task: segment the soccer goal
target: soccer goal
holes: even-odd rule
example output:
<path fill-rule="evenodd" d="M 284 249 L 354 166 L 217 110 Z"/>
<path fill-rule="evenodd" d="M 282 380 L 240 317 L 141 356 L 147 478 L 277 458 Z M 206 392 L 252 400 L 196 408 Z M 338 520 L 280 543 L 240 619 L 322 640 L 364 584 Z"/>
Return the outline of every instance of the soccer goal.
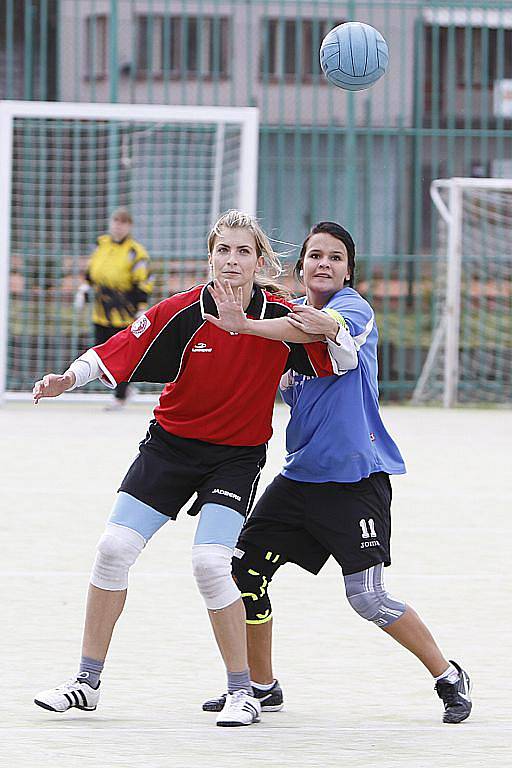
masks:
<path fill-rule="evenodd" d="M 75 312 L 72 301 L 97 237 L 107 230 L 109 215 L 117 206 L 128 206 L 134 217 L 133 236 L 149 250 L 155 283 L 151 304 L 207 278 L 206 235 L 221 211 L 236 207 L 254 215 L 256 209 L 258 146 L 258 109 L 248 108 L 51 103 L 0 101 L 0 309 L 2 316 L 0 335 L 0 399 L 29 397 L 34 380 L 51 371 L 60 372 L 92 343 L 90 312 Z M 143 392 L 157 391 L 155 386 L 143 386 Z M 84 399 L 83 390 L 68 396 Z"/>
<path fill-rule="evenodd" d="M 423 370 L 418 380 L 413 397 L 414 403 L 441 402 L 446 408 L 461 403 L 512 403 L 512 179 L 451 178 L 434 180 L 431 185 L 431 196 L 439 215 L 438 250 L 432 298 L 437 324 Z"/>

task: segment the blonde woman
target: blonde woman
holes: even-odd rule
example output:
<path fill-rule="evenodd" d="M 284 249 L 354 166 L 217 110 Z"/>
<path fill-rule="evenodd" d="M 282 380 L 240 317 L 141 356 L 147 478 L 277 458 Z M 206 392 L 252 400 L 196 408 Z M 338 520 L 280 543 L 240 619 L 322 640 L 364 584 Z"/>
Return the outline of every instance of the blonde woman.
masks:
<path fill-rule="evenodd" d="M 158 303 L 122 332 L 78 358 L 63 375 L 49 374 L 34 385 L 34 401 L 57 395 L 98 378 L 111 388 L 123 381 L 166 382 L 145 439 L 140 443 L 139 452 L 121 484 L 114 507 L 99 543 L 89 587 L 80 669 L 76 677 L 56 688 L 38 693 L 35 704 L 58 713 L 74 707 L 94 711 L 99 699 L 101 674 L 115 624 L 125 605 L 129 570 L 153 534 L 170 520 L 175 520 L 180 509 L 197 492 L 197 498 L 189 514 L 200 514 L 192 552 L 193 573 L 207 608 L 219 649 L 226 667 L 228 696 L 216 724 L 220 726 L 249 725 L 259 720 L 260 703 L 251 689 L 246 648 L 245 613 L 241 595 L 231 576 L 231 555 L 246 516 L 251 507 L 271 434 L 271 418 L 276 391 L 283 371 L 292 369 L 308 376 L 327 376 L 339 372 L 337 338 L 339 327 L 335 318 L 326 318 L 327 344 L 312 337 L 291 326 L 285 318 L 292 306 L 282 298 L 282 289 L 273 279 L 279 272 L 279 262 L 264 232 L 253 218 L 237 211 L 229 211 L 213 226 L 208 239 L 208 258 L 216 284 L 237 292 L 247 315 L 265 326 L 271 339 L 228 333 L 205 318 L 216 316 L 215 289 L 208 285 L 198 286 Z"/>

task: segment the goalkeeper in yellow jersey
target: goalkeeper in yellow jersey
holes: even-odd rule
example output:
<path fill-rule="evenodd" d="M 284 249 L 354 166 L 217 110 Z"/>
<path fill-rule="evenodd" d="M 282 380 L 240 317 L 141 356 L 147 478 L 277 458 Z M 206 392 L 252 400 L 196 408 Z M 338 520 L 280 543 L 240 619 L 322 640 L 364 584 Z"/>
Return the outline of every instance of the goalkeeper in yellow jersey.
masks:
<path fill-rule="evenodd" d="M 95 345 L 102 344 L 119 331 L 129 326 L 146 309 L 148 298 L 152 290 L 152 279 L 150 271 L 149 256 L 144 247 L 132 238 L 131 233 L 133 221 L 130 212 L 125 208 L 118 208 L 111 215 L 108 234 L 101 235 L 98 239 L 98 244 L 91 256 L 88 263 L 84 281 L 80 286 L 75 297 L 75 309 L 82 309 L 91 292 L 93 296 L 92 320 L 94 325 Z M 112 409 L 121 408 L 126 404 L 128 383 L 120 383 L 115 389 Z"/>

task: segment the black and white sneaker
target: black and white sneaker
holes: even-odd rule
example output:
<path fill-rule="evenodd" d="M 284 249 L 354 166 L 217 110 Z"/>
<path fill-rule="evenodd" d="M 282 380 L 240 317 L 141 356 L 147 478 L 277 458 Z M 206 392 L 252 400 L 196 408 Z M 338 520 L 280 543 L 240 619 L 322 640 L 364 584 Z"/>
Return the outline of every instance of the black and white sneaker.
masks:
<path fill-rule="evenodd" d="M 459 723 L 469 717 L 472 707 L 472 703 L 470 694 L 471 688 L 471 683 L 468 675 L 454 660 L 449 661 L 457 670 L 459 674 L 459 679 L 454 683 L 450 683 L 444 680 L 440 680 L 435 684 L 435 689 L 439 697 L 443 700 L 445 711 L 443 717 L 443 723 Z"/>
<path fill-rule="evenodd" d="M 250 695 L 246 690 L 237 690 L 231 694 L 227 694 L 225 704 L 221 712 L 217 715 L 216 726 L 230 727 L 250 725 L 260 721 L 261 706 L 259 700 Z"/>
<path fill-rule="evenodd" d="M 34 703 L 39 706 L 47 710 L 55 712 L 64 712 L 71 708 L 75 707 L 81 710 L 92 711 L 96 710 L 100 695 L 99 684 L 97 689 L 92 688 L 86 681 L 86 677 L 89 673 L 80 673 L 77 678 L 70 680 L 55 688 L 43 691 L 37 694 Z"/>
<path fill-rule="evenodd" d="M 254 698 L 258 699 L 261 705 L 262 711 L 278 711 L 282 709 L 284 705 L 283 697 L 283 693 L 278 680 L 276 680 L 272 688 L 267 691 L 253 688 L 253 692 Z M 214 712 L 221 712 L 225 704 L 227 694 L 223 694 L 222 696 L 208 700 L 202 705 L 203 711 Z"/>

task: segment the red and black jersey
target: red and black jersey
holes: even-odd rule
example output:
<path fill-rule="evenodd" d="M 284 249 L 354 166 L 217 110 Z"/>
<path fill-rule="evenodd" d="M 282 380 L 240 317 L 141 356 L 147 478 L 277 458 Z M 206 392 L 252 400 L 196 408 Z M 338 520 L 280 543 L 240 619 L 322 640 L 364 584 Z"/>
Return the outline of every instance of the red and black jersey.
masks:
<path fill-rule="evenodd" d="M 270 340 L 250 335 L 232 334 L 204 320 L 204 312 L 217 316 L 216 304 L 205 286 L 197 286 L 188 291 L 164 300 L 151 308 L 128 328 L 120 332 L 103 344 L 93 348 L 99 357 L 104 380 L 112 386 L 124 381 L 165 383 L 154 417 L 164 429 L 175 435 L 218 444 L 251 446 L 267 442 L 272 433 L 271 422 L 275 395 L 282 373 L 289 368 L 308 376 L 328 376 L 334 373 L 326 343 L 320 342 L 303 345 Z M 292 305 L 255 286 L 247 314 L 252 319 L 267 319 L 281 317 L 289 312 Z"/>

